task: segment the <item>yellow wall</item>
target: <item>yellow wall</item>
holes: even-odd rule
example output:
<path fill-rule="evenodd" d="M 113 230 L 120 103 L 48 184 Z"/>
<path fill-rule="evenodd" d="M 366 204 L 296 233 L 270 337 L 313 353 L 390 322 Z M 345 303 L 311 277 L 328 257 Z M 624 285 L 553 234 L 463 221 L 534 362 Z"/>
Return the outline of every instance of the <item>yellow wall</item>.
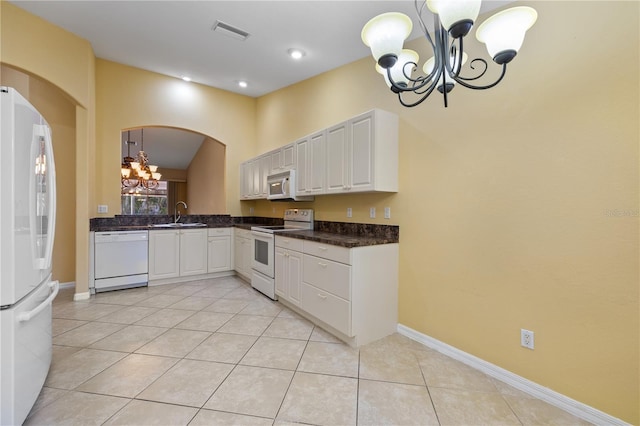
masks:
<path fill-rule="evenodd" d="M 255 154 L 255 99 L 157 74 L 108 61 L 97 59 L 96 65 L 97 127 L 96 137 L 97 155 L 97 166 L 96 203 L 108 205 L 109 217 L 120 210 L 120 190 L 119 169 L 121 160 L 120 141 L 120 130 L 133 127 L 166 126 L 184 129 L 204 134 L 226 145 L 226 159 L 227 163 L 225 180 L 229 188 L 237 188 L 239 184 L 238 163 Z M 242 212 L 236 191 L 226 193 L 227 212 L 237 216 Z"/>
<path fill-rule="evenodd" d="M 6 80 L 29 86 L 30 94 L 26 97 L 40 109 L 53 127 L 55 153 L 58 166 L 58 215 L 53 268 L 54 278 L 64 282 L 75 280 L 78 293 L 88 291 L 88 235 L 89 205 L 93 203 L 90 187 L 92 188 L 94 129 L 94 55 L 89 43 L 2 0 L 0 4 L 0 61 L 3 65 L 3 71 L 13 68 Z"/>
<path fill-rule="evenodd" d="M 225 146 L 222 144 L 210 138 L 206 138 L 190 164 L 188 169 L 187 186 L 189 214 L 226 214 L 225 167 Z"/>
<path fill-rule="evenodd" d="M 346 221 L 346 207 L 354 208 L 354 221 L 369 223 L 368 208 L 391 206 L 392 218 L 372 221 L 400 225 L 400 266 L 399 321 L 405 325 L 631 423 L 639 424 L 638 227 L 639 58 L 638 29 L 639 3 L 630 2 L 534 2 L 539 14 L 538 24 L 530 30 L 520 55 L 510 65 L 505 80 L 496 88 L 482 92 L 455 87 L 446 110 L 440 97 L 434 96 L 413 109 L 402 108 L 376 72 L 370 57 L 258 99 L 258 152 L 265 151 L 377 106 L 400 115 L 400 190 L 398 194 L 320 196 L 311 204 L 318 220 Z M 536 345 L 534 352 L 520 347 L 520 327 L 535 331 Z M 255 213 L 278 217 L 283 206 L 257 201 Z M 618 210 L 630 214 L 613 218 L 610 212 Z M 619 65 L 624 72 L 610 73 Z M 421 39 L 413 47 L 426 45 Z"/>

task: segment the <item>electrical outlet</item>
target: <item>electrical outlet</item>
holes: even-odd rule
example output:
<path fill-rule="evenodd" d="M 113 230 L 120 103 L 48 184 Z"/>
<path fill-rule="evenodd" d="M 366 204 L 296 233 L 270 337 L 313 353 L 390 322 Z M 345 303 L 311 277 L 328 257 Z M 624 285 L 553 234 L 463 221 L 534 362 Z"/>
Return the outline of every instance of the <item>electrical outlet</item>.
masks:
<path fill-rule="evenodd" d="M 347 214 L 346 212 L 347 218 L 352 218 L 352 208 L 347 208 Z"/>
<path fill-rule="evenodd" d="M 250 207 L 249 210 L 249 212 L 252 216 L 254 213 L 254 207 Z"/>
<path fill-rule="evenodd" d="M 521 346 L 522 346 L 529 349 L 534 349 L 534 332 L 529 330 L 523 329 L 521 329 Z"/>
<path fill-rule="evenodd" d="M 385 207 L 384 210 L 384 218 L 386 219 L 390 219 L 391 215 L 390 207 Z"/>
<path fill-rule="evenodd" d="M 370 218 L 375 218 L 376 216 L 376 209 L 375 207 L 371 207 L 370 210 Z"/>
<path fill-rule="evenodd" d="M 108 205 L 98 205 L 97 208 L 97 212 L 100 213 L 108 213 Z"/>

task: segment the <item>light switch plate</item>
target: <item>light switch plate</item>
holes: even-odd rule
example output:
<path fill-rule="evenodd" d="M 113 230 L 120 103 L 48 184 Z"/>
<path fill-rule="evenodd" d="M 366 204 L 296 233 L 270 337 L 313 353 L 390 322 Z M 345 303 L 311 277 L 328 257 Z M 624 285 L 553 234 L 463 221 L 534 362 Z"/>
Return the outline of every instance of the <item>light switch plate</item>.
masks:
<path fill-rule="evenodd" d="M 108 213 L 108 205 L 98 205 L 97 210 L 98 213 Z"/>

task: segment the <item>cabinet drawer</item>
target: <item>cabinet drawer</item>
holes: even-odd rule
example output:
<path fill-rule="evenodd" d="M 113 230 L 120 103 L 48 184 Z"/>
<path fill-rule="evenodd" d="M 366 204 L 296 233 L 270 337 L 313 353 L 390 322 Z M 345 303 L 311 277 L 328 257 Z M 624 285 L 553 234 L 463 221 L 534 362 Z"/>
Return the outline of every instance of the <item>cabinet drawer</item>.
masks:
<path fill-rule="evenodd" d="M 250 239 L 248 238 L 251 238 L 251 232 L 252 231 L 239 228 L 234 228 L 234 235 L 238 237 Z"/>
<path fill-rule="evenodd" d="M 351 300 L 350 293 L 350 277 L 351 267 L 347 265 L 329 260 L 305 254 L 303 264 L 303 281 L 313 285 L 322 290 L 329 292 L 346 300 Z"/>
<path fill-rule="evenodd" d="M 304 253 L 347 264 L 351 264 L 350 249 L 338 246 L 330 245 L 304 240 Z"/>
<path fill-rule="evenodd" d="M 348 336 L 351 336 L 351 303 L 306 283 L 301 283 L 301 306 L 305 311 L 338 330 Z"/>
<path fill-rule="evenodd" d="M 209 237 L 216 236 L 230 236 L 231 234 L 231 228 L 209 228 L 208 231 L 208 235 Z"/>
<path fill-rule="evenodd" d="M 278 247 L 284 248 L 301 252 L 303 251 L 303 240 L 278 236 L 275 236 L 275 246 Z"/>

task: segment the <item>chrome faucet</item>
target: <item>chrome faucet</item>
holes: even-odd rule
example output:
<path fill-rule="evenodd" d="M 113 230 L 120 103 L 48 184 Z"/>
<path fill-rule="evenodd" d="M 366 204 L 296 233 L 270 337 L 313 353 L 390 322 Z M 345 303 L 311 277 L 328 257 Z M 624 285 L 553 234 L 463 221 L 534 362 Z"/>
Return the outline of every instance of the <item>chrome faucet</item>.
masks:
<path fill-rule="evenodd" d="M 177 202 L 174 208 L 174 223 L 178 223 L 181 217 L 181 215 L 179 212 L 178 207 L 181 203 L 183 205 L 185 209 L 189 209 L 188 208 L 187 204 L 183 201 L 178 201 L 180 202 Z"/>

